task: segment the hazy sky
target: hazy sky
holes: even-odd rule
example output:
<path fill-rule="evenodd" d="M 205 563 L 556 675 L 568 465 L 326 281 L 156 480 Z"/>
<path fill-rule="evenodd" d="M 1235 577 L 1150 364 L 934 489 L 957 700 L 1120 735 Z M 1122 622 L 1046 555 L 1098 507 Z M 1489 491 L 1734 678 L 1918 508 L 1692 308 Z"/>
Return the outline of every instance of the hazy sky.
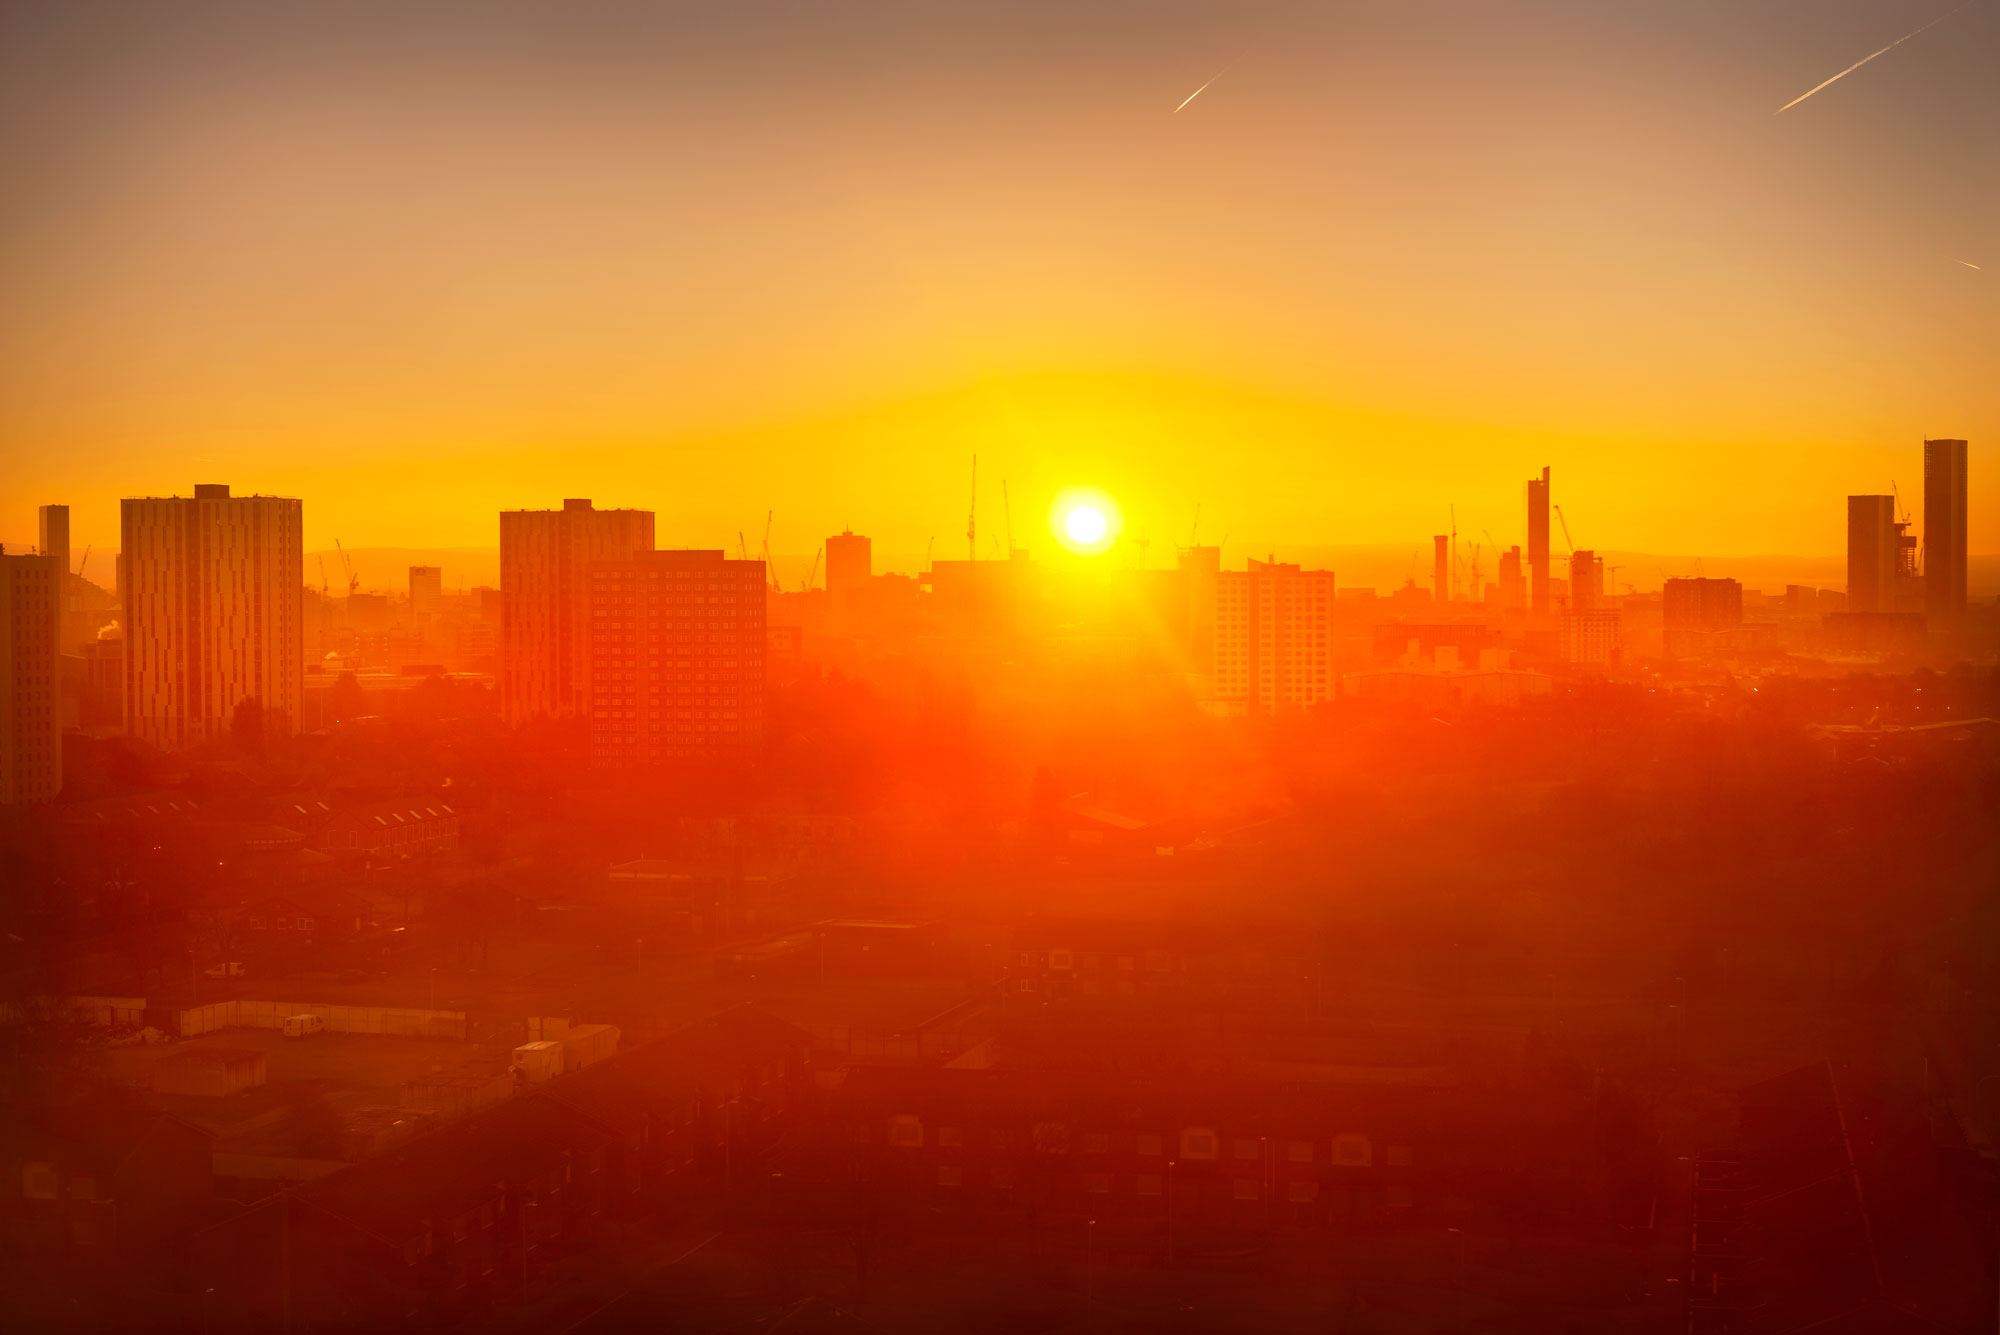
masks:
<path fill-rule="evenodd" d="M 774 508 L 784 551 L 849 525 L 891 550 L 962 554 L 970 456 L 980 455 L 982 529 L 999 534 L 1003 477 L 1023 543 L 1044 547 L 1048 497 L 1072 482 L 1108 488 L 1163 559 L 1201 505 L 1204 533 L 1255 546 L 1421 541 L 1456 502 L 1461 529 L 1521 541 L 1520 482 L 1547 463 L 1579 545 L 1675 552 L 1838 552 L 1847 492 L 1920 489 L 1925 434 L 1973 440 L 1973 550 L 2000 547 L 2000 1 L 1979 2 L 1777 117 L 1786 100 L 1950 8 L 1950 0 L 1595 0 L 1244 4 L 496 3 L 40 1 L 0 5 L 0 539 L 31 538 L 37 501 L 71 502 L 78 544 L 116 545 L 116 498 L 214 482 L 306 498 L 308 546 L 494 543 L 497 510 L 583 497 L 658 510 L 662 545 L 730 545 Z"/>

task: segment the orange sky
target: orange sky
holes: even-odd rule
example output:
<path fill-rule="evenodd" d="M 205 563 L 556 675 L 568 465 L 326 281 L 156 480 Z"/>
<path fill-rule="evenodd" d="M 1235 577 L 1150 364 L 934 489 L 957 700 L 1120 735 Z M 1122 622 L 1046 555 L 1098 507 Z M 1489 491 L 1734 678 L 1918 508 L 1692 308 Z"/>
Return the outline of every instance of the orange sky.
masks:
<path fill-rule="evenodd" d="M 1025 542 L 1062 485 L 1103 486 L 1163 559 L 1201 505 L 1205 532 L 1251 546 L 1421 541 L 1456 502 L 1461 529 L 1521 541 L 1520 481 L 1550 463 L 1579 545 L 1684 553 L 1838 552 L 1845 493 L 1920 487 L 1923 435 L 1973 440 L 1972 550 L 2000 551 L 2000 183 L 2000 9 L 1976 6 L 1776 118 L 1775 107 L 1937 12 L 1907 2 L 1500 5 L 1420 0 L 1339 7 L 1122 5 L 639 6 L 130 4 L 0 9 L 0 166 L 13 184 L 1 229 L 0 538 L 31 538 L 37 501 L 71 502 L 78 544 L 116 545 L 116 498 L 216 481 L 307 498 L 307 545 L 491 545 L 497 510 L 578 496 L 657 510 L 663 544 L 730 545 L 774 508 L 789 551 L 846 525 L 876 534 L 880 550 L 961 552 L 970 455 L 988 483 L 982 525 L 997 534 L 1004 477 Z"/>

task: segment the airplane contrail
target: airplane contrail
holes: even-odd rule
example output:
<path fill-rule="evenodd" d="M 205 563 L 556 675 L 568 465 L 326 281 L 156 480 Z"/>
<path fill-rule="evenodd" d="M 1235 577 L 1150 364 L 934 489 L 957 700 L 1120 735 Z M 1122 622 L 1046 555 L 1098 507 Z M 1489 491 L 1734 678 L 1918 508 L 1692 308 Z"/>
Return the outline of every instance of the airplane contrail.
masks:
<path fill-rule="evenodd" d="M 1844 69 L 1778 109 L 1773 115 L 1779 115 L 1878 57 L 1970 6 L 1973 0 L 1966 0 L 1960 5 Z"/>
<path fill-rule="evenodd" d="M 1983 266 L 1967 261 L 1960 259 L 1955 261 L 1967 267 L 1983 271 Z"/>
<path fill-rule="evenodd" d="M 1226 71 L 1226 66 L 1224 71 L 1220 71 L 1213 77 L 1198 88 L 1185 99 L 1174 110 L 1174 114 L 1190 103 L 1218 79 L 1220 78 L 1222 73 Z"/>

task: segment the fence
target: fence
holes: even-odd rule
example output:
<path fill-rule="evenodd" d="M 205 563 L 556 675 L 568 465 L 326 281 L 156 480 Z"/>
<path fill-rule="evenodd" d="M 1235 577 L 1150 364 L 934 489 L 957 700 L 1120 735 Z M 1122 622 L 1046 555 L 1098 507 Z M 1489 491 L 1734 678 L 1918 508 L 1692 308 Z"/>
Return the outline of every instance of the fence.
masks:
<path fill-rule="evenodd" d="M 363 1033 L 466 1041 L 468 1020 L 464 1012 L 370 1006 L 355 1006 L 240 999 L 182 1010 L 179 1015 L 179 1033 L 185 1039 L 228 1027 L 282 1029 L 286 1018 L 297 1015 L 319 1015 L 328 1032 Z"/>

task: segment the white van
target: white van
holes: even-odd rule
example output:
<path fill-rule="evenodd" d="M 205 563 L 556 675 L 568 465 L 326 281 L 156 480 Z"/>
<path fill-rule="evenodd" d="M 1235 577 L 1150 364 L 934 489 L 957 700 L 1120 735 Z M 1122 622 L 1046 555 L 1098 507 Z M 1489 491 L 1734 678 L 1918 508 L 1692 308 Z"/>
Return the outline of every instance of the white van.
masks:
<path fill-rule="evenodd" d="M 287 1017 L 283 1023 L 283 1035 L 288 1038 L 299 1038 L 323 1032 L 325 1025 L 324 1017 L 316 1014 L 299 1014 Z"/>

